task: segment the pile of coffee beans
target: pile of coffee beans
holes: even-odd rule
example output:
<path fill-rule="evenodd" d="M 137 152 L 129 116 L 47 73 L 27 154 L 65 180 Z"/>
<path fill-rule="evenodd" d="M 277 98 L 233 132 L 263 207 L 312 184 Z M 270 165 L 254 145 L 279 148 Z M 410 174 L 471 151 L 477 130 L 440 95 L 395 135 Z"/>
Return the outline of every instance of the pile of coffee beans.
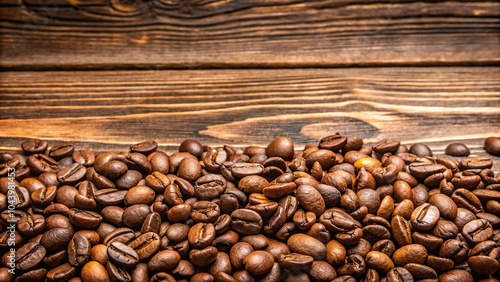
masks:
<path fill-rule="evenodd" d="M 73 282 L 138 281 L 448 281 L 499 281 L 500 241 L 500 176 L 491 170 L 492 160 L 486 157 L 469 157 L 470 151 L 464 144 L 454 143 L 445 148 L 446 156 L 435 156 L 427 145 L 419 143 L 408 147 L 391 139 L 368 146 L 358 137 L 336 133 L 298 151 L 290 137 L 277 137 L 265 147 L 256 146 L 209 148 L 190 138 L 181 143 L 178 152 L 168 154 L 160 150 L 154 140 L 132 145 L 127 152 L 96 153 L 89 149 L 79 149 L 70 144 L 57 144 L 49 148 L 47 141 L 32 139 L 21 143 L 22 152 L 0 152 L 0 246 L 1 254 L 0 281 L 69 281 Z M 485 139 L 485 151 L 496 155 L 500 154 L 500 137 Z"/>

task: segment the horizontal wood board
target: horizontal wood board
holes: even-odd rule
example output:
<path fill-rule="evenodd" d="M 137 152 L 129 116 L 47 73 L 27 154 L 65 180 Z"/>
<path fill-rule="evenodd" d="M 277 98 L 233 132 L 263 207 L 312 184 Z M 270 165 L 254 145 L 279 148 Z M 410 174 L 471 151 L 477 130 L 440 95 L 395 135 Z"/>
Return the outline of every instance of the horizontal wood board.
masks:
<path fill-rule="evenodd" d="M 248 69 L 244 70 L 73 71 L 3 72 L 0 77 L 0 150 L 18 150 L 21 142 L 27 138 L 39 138 L 49 140 L 50 145 L 62 142 L 74 142 L 79 148 L 90 147 L 98 151 L 125 150 L 132 144 L 148 139 L 157 140 L 161 149 L 172 153 L 185 138 L 195 138 L 206 145 L 217 147 L 226 144 L 239 147 L 249 145 L 264 146 L 277 135 L 290 136 L 296 142 L 296 149 L 302 149 L 305 144 L 318 141 L 321 137 L 338 132 L 348 136 L 358 135 L 370 144 L 383 140 L 401 140 L 403 144 L 428 142 L 436 155 L 442 155 L 446 145 L 452 142 L 462 142 L 469 146 L 473 156 L 490 156 L 482 148 L 484 138 L 495 135 L 500 137 L 500 67 L 454 67 L 392 68 L 301 69 L 277 70 Z M 500 158 L 495 157 L 495 171 L 500 172 Z"/>
<path fill-rule="evenodd" d="M 343 0 L 316 1 L 262 0 L 239 1 L 235 0 L 164 0 L 134 1 L 110 0 L 5 0 L 0 2 L 0 68 L 6 70 L 137 69 L 246 68 L 334 67 L 365 66 L 499 65 L 500 60 L 500 3 L 496 1 L 407 1 Z"/>

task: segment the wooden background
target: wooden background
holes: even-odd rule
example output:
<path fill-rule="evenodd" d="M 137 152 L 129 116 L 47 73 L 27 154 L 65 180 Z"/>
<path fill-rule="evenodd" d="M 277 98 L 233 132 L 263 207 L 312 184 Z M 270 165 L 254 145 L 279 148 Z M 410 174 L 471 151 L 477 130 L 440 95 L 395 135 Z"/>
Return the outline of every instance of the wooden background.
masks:
<path fill-rule="evenodd" d="M 235 0 L 0 0 L 0 149 L 19 149 L 19 145 L 26 137 L 48 139 L 50 145 L 65 141 L 74 142 L 79 148 L 90 147 L 98 151 L 127 149 L 131 144 L 148 139 L 157 140 L 163 150 L 174 151 L 182 140 L 193 137 L 210 146 L 235 145 L 265 145 L 277 135 L 291 136 L 299 150 L 307 143 L 336 132 L 360 136 L 370 143 L 388 139 L 402 140 L 404 144 L 427 141 L 437 155 L 443 154 L 446 144 L 458 141 L 468 145 L 474 156 L 487 156 L 482 147 L 484 138 L 500 134 L 500 3 L 496 1 L 415 1 L 337 0 L 333 1 Z M 496 157 L 494 170 L 500 173 L 500 158 Z"/>

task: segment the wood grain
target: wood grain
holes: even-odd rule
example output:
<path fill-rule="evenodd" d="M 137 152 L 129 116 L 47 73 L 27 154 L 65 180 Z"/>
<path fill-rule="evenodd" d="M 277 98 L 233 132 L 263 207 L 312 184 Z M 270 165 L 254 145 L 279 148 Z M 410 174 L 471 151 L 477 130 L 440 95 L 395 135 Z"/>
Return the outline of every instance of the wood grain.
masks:
<path fill-rule="evenodd" d="M 99 150 L 126 150 L 131 144 L 148 139 L 157 140 L 163 150 L 174 151 L 185 138 L 196 138 L 206 145 L 213 146 L 231 145 L 236 146 L 257 145 L 264 146 L 277 135 L 289 136 L 295 141 L 297 149 L 324 136 L 338 132 L 348 136 L 356 135 L 362 137 L 368 144 L 387 139 L 402 140 L 405 145 L 420 142 L 429 143 L 436 154 L 443 154 L 445 146 L 452 141 L 463 142 L 470 147 L 473 155 L 487 156 L 482 146 L 485 137 L 500 135 L 500 67 L 434 67 L 430 68 L 361 68 L 327 69 L 251 70 L 116 71 L 93 71 L 3 72 L 0 78 L 0 149 L 16 149 L 25 138 L 40 138 L 50 140 L 51 145 L 61 142 L 75 142 L 78 147 L 89 147 Z M 496 162 L 495 170 L 500 172 L 500 158 L 494 158 Z"/>
<path fill-rule="evenodd" d="M 0 68 L 11 70 L 137 69 L 242 68 L 272 68 L 362 66 L 494 65 L 500 63 L 500 3 L 496 1 L 391 1 L 357 0 L 300 1 L 290 0 L 246 1 L 228 0 L 151 0 L 147 1 L 99 0 L 3 0 L 0 5 Z"/>

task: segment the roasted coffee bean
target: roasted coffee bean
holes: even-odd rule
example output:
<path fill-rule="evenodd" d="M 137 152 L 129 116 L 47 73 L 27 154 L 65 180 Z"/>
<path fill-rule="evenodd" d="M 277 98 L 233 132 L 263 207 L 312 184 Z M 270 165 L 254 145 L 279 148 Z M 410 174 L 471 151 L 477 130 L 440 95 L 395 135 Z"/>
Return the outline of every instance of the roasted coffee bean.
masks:
<path fill-rule="evenodd" d="M 198 223 L 191 227 L 188 234 L 188 240 L 191 246 L 194 248 L 202 249 L 211 245 L 215 238 L 216 232 L 213 224 L 209 223 Z"/>
<path fill-rule="evenodd" d="M 80 275 L 83 282 L 92 281 L 110 281 L 110 279 L 108 273 L 106 269 L 103 265 L 98 262 L 94 261 L 90 261 L 83 266 Z"/>
<path fill-rule="evenodd" d="M 64 263 L 64 264 L 58 266 L 48 271 L 46 275 L 48 281 L 67 281 L 76 275 L 76 268 L 72 266 L 68 263 Z"/>
<path fill-rule="evenodd" d="M 440 275 L 438 281 L 441 282 L 464 281 L 462 282 L 473 282 L 474 280 L 473 276 L 468 272 L 464 270 L 459 269 L 455 269 L 446 272 Z"/>
<path fill-rule="evenodd" d="M 247 209 L 238 209 L 231 214 L 232 224 L 232 228 L 236 231 L 246 235 L 257 234 L 261 230 L 263 225 L 263 221 L 260 215 L 254 211 Z"/>
<path fill-rule="evenodd" d="M 108 261 L 106 265 L 106 269 L 109 275 L 111 281 L 131 281 L 131 276 L 129 272 L 125 269 L 112 263 L 111 261 Z"/>
<path fill-rule="evenodd" d="M 81 267 L 88 262 L 90 258 L 91 244 L 89 240 L 84 236 L 80 234 L 76 234 L 69 243 L 67 251 L 69 263 L 73 266 L 77 267 Z"/>
<path fill-rule="evenodd" d="M 46 250 L 41 244 L 35 243 L 27 243 L 19 248 L 15 253 L 15 267 L 17 270 L 24 271 L 30 270 L 38 266 L 43 260 L 46 254 Z"/>
<path fill-rule="evenodd" d="M 221 213 L 220 207 L 216 203 L 208 201 L 197 201 L 192 205 L 190 217 L 196 222 L 210 223 L 214 223 L 219 217 Z"/>
<path fill-rule="evenodd" d="M 102 216 L 95 212 L 91 211 L 87 211 L 75 209 L 71 209 L 69 212 L 69 218 L 70 222 L 76 226 L 81 227 L 87 229 L 93 229 L 97 227 L 101 222 L 102 220 Z"/>
<path fill-rule="evenodd" d="M 120 242 L 126 244 L 130 242 L 136 238 L 136 236 L 133 230 L 128 228 L 120 227 L 122 228 L 117 228 L 110 232 L 105 236 L 102 243 L 108 246 L 114 242 Z"/>
<path fill-rule="evenodd" d="M 485 139 L 484 144 L 484 149 L 489 153 L 496 156 L 500 156 L 500 137 L 489 137 Z"/>
<path fill-rule="evenodd" d="M 470 150 L 469 149 L 465 144 L 461 143 L 450 143 L 445 149 L 445 154 L 452 156 L 456 156 L 458 157 L 463 156 L 467 156 L 470 154 Z"/>
<path fill-rule="evenodd" d="M 211 200 L 223 194 L 226 189 L 226 180 L 222 176 L 214 174 L 207 174 L 197 179 L 195 185 L 194 189 L 195 189 L 196 196 L 203 200 Z"/>
<path fill-rule="evenodd" d="M 215 247 L 210 246 L 203 249 L 192 249 L 189 253 L 189 258 L 191 262 L 195 265 L 199 267 L 203 267 L 208 265 L 212 263 L 216 260 L 218 251 Z"/>
<path fill-rule="evenodd" d="M 129 246 L 119 242 L 115 241 L 108 245 L 107 253 L 110 261 L 117 265 L 125 267 L 132 268 L 136 266 L 139 261 L 139 256 L 135 250 Z"/>
<path fill-rule="evenodd" d="M 296 253 L 292 253 L 288 254 L 281 254 L 278 260 L 280 266 L 284 269 L 290 271 L 299 271 L 309 269 L 314 261 L 314 258 L 310 256 Z M 271 257 L 272 259 L 272 254 Z"/>
<path fill-rule="evenodd" d="M 47 150 L 48 146 L 48 144 L 46 141 L 38 139 L 29 139 L 21 143 L 21 147 L 22 149 L 26 154 L 27 155 L 43 153 Z"/>
<path fill-rule="evenodd" d="M 487 220 L 483 219 L 478 219 L 470 222 L 464 225 L 462 229 L 462 233 L 465 238 L 471 243 L 476 244 L 489 239 L 493 234 L 493 229 L 491 225 Z"/>
<path fill-rule="evenodd" d="M 62 184 L 69 185 L 74 184 L 78 182 L 84 178 L 86 173 L 86 167 L 79 163 L 74 163 L 70 165 L 61 169 L 57 172 L 57 177 L 58 181 Z"/>
<path fill-rule="evenodd" d="M 59 251 L 65 249 L 72 238 L 73 234 L 72 230 L 69 230 L 65 228 L 53 228 L 44 233 L 40 241 L 40 244 L 45 247 L 46 251 L 52 252 Z"/>
<path fill-rule="evenodd" d="M 269 143 L 267 147 L 266 146 L 265 154 L 270 157 L 280 157 L 286 161 L 288 161 L 292 160 L 294 153 L 294 144 L 292 140 L 290 138 L 286 137 L 277 137 Z"/>
<path fill-rule="evenodd" d="M 243 262 L 245 269 L 254 275 L 260 275 L 268 273 L 273 267 L 275 261 L 273 256 L 269 252 L 257 250 L 250 253 L 244 258 Z"/>
<path fill-rule="evenodd" d="M 132 228 L 136 228 L 142 226 L 143 223 L 151 212 L 150 207 L 144 204 L 136 204 L 126 208 L 123 213 L 122 220 L 123 224 L 128 227 Z"/>
<path fill-rule="evenodd" d="M 41 215 L 37 214 L 31 215 L 32 214 L 28 214 L 18 220 L 17 225 L 18 229 L 21 234 L 30 236 L 40 234 L 43 230 L 45 227 L 45 218 Z"/>
<path fill-rule="evenodd" d="M 433 228 L 436 224 L 439 219 L 440 215 L 439 209 L 435 206 L 428 203 L 425 203 L 417 207 L 413 212 L 412 211 L 410 222 L 415 229 L 422 230 L 429 230 Z"/>

